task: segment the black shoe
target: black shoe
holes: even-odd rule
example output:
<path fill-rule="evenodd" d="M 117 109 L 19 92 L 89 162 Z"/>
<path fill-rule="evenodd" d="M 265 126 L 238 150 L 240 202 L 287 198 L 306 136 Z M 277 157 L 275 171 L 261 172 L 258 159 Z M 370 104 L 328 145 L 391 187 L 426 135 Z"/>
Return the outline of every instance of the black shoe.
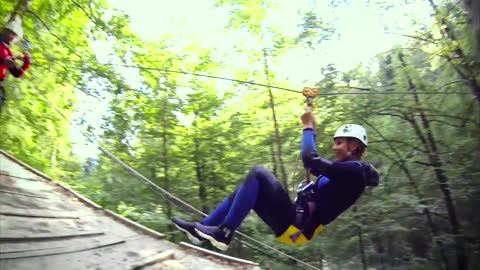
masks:
<path fill-rule="evenodd" d="M 214 246 L 219 249 L 224 251 L 228 249 L 229 244 L 230 244 L 233 237 L 234 231 L 229 229 L 225 227 L 213 226 L 206 226 L 199 223 L 194 223 L 195 230 L 198 234 L 201 237 L 208 240 Z"/>
<path fill-rule="evenodd" d="M 197 245 L 200 245 L 205 239 L 199 236 L 195 230 L 194 225 L 194 223 L 184 221 L 183 219 L 177 217 L 173 217 L 173 222 L 177 229 L 181 231 L 186 233 L 191 242 Z"/>

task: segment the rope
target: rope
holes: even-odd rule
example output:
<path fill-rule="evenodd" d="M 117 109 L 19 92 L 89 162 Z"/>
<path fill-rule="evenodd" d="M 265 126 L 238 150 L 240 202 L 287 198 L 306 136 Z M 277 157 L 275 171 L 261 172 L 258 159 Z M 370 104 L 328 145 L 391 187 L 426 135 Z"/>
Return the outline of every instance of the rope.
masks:
<path fill-rule="evenodd" d="M 173 201 L 187 207 L 190 210 L 200 215 L 205 216 L 206 214 L 192 206 L 186 202 L 180 199 L 171 193 L 157 185 L 153 182 L 138 172 L 128 165 L 102 146 L 98 145 L 98 149 L 111 159 L 122 167 L 129 172 L 142 180 L 146 184 L 155 189 L 161 192 L 163 197 L 168 200 Z"/>

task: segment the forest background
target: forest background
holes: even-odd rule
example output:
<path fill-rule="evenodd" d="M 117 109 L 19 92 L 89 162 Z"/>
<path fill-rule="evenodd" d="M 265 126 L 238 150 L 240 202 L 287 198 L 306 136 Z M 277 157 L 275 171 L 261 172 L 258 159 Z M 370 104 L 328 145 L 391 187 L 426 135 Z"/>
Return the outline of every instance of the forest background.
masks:
<path fill-rule="evenodd" d="M 172 241 L 186 240 L 171 226 L 170 217 L 177 215 L 190 219 L 200 219 L 198 214 L 159 195 L 98 149 L 99 144 L 156 184 L 204 212 L 208 212 L 238 185 L 247 171 L 255 164 L 261 164 L 272 170 L 294 197 L 294 188 L 306 176 L 298 161 L 301 127 L 299 118 L 305 105 L 301 91 L 304 86 L 318 86 L 321 94 L 314 102 L 317 118 L 319 152 L 331 159 L 332 133 L 342 123 L 359 123 L 368 129 L 370 140 L 366 158 L 381 171 L 381 186 L 366 193 L 356 205 L 327 228 L 317 240 L 307 246 L 293 248 L 279 244 L 257 216 L 251 214 L 241 228 L 242 232 L 320 269 L 479 269 L 480 219 L 477 213 L 480 204 L 480 109 L 480 66 L 475 54 L 472 21 L 462 1 L 407 0 L 377 1 L 344 0 L 318 1 L 220 0 L 216 1 L 36 0 L 3 1 L 0 7 L 0 16 L 8 18 L 13 12 L 23 17 L 25 31 L 33 57 L 33 65 L 21 80 L 9 78 L 6 82 L 8 100 L 0 119 L 0 148 L 73 188 L 102 206 L 163 233 Z M 232 255 L 257 261 L 266 269 L 309 269 L 303 265 L 240 237 L 227 252 Z M 20 53 L 25 42 L 19 42 L 13 51 Z"/>

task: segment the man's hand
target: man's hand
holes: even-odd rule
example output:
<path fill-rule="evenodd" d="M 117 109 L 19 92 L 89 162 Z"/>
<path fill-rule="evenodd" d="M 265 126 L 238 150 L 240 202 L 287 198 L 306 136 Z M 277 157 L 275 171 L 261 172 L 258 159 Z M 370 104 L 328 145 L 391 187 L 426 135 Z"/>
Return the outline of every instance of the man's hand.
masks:
<path fill-rule="evenodd" d="M 316 123 L 315 117 L 310 109 L 307 109 L 303 115 L 302 114 L 301 118 L 304 128 L 310 128 L 315 129 Z"/>
<path fill-rule="evenodd" d="M 25 51 L 23 54 L 23 61 L 26 62 L 30 62 L 31 56 L 30 52 L 29 51 Z"/>
<path fill-rule="evenodd" d="M 15 65 L 15 60 L 11 57 L 3 59 L 3 63 L 9 67 L 10 68 L 14 67 Z"/>

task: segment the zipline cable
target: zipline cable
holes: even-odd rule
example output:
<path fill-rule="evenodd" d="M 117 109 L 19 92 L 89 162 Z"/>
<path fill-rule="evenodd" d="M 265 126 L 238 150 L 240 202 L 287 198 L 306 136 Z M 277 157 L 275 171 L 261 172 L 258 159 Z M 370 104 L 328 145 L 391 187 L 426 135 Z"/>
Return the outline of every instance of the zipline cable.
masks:
<path fill-rule="evenodd" d="M 132 68 L 142 70 L 151 70 L 160 71 L 168 73 L 174 73 L 194 76 L 199 77 L 204 77 L 235 82 L 243 84 L 247 84 L 291 92 L 295 93 L 299 93 L 303 94 L 302 91 L 288 88 L 265 84 L 252 81 L 248 81 L 218 76 L 206 74 L 202 74 L 178 70 L 174 70 L 154 67 L 141 66 L 137 65 L 115 64 L 111 63 L 99 63 L 99 64 L 119 67 Z M 318 96 L 327 96 L 350 95 L 407 95 L 413 93 L 408 91 L 398 92 L 370 92 L 374 89 L 369 88 L 365 88 L 345 86 L 338 86 L 342 88 L 357 89 L 363 92 L 356 92 L 324 93 L 319 93 Z M 445 93 L 433 91 L 417 91 L 416 94 L 433 95 L 438 95 L 459 94 L 470 95 L 473 93 L 467 92 L 447 92 Z"/>

